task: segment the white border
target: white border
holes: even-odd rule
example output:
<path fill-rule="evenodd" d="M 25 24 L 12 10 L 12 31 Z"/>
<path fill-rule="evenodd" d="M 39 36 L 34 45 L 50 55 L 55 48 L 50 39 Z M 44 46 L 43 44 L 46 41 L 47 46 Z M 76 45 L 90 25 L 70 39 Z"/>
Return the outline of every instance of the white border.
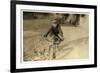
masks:
<path fill-rule="evenodd" d="M 79 65 L 94 64 L 94 10 L 92 9 L 76 8 L 62 7 L 57 7 L 43 6 L 27 5 L 16 5 L 16 67 L 17 69 L 24 68 L 32 68 L 47 67 L 60 66 L 64 66 Z M 21 52 L 20 54 L 21 50 L 21 44 L 20 40 L 23 39 L 19 36 L 21 36 L 20 33 L 24 33 L 22 31 L 23 28 L 21 28 L 21 24 L 19 23 L 23 23 L 21 20 L 21 9 L 26 10 L 26 9 L 31 10 L 35 10 L 33 11 L 37 10 L 40 11 L 42 10 L 49 11 L 62 12 L 60 11 L 65 12 L 65 11 L 67 12 L 71 12 L 69 11 L 74 12 L 76 12 L 81 13 L 79 12 L 85 13 L 89 13 L 89 59 L 82 59 L 76 60 L 78 59 L 68 60 L 61 60 L 57 61 L 59 60 L 51 61 L 38 61 L 28 62 L 22 63 L 21 60 Z M 23 43 L 23 40 L 22 41 Z"/>

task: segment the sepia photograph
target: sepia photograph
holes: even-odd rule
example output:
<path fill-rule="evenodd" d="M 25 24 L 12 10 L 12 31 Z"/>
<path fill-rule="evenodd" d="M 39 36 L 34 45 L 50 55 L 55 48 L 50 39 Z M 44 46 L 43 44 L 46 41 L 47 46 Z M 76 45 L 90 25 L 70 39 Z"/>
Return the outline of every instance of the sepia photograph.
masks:
<path fill-rule="evenodd" d="M 23 61 L 27 62 L 28 61 L 37 61 L 54 60 L 61 60 L 78 59 L 88 59 L 89 57 L 89 17 L 88 13 L 69 12 L 60 13 L 54 12 L 49 13 L 45 12 L 31 12 L 23 11 Z"/>
<path fill-rule="evenodd" d="M 11 4 L 11 72 L 21 72 L 36 71 L 51 70 L 68 69 L 81 68 L 85 68 L 96 67 L 97 65 L 97 39 L 96 34 L 97 36 L 96 28 L 97 22 L 96 24 L 97 17 L 96 12 L 97 6 L 87 5 L 70 4 L 52 3 L 39 2 L 21 1 L 12 1 Z"/>

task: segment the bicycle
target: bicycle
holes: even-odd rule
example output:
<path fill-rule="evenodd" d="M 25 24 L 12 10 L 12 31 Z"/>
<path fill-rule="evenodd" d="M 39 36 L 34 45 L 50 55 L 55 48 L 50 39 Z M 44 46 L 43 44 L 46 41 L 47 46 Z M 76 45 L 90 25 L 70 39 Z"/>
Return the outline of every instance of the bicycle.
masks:
<path fill-rule="evenodd" d="M 57 50 L 59 49 L 59 45 L 62 40 L 59 38 L 55 36 L 50 37 L 47 37 L 49 38 L 45 37 L 45 40 L 51 43 L 51 45 L 49 45 L 49 50 L 48 51 L 50 61 L 52 59 L 56 59 L 57 57 Z M 56 40 L 57 38 L 57 41 L 54 40 L 54 37 L 55 37 Z"/>

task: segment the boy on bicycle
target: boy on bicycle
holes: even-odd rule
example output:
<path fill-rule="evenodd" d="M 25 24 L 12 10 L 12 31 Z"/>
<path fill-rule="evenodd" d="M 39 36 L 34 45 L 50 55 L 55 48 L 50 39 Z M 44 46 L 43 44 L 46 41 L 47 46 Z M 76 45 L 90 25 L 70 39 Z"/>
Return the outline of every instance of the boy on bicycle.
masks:
<path fill-rule="evenodd" d="M 53 24 L 51 25 L 51 28 L 48 30 L 48 32 L 44 35 L 44 37 L 47 37 L 49 35 L 50 37 L 52 37 L 53 41 L 52 45 L 49 46 L 49 50 L 51 50 L 50 47 L 53 46 L 53 59 L 55 59 L 56 58 L 56 52 L 57 52 L 57 49 L 59 46 L 60 43 L 61 43 L 61 41 L 63 41 L 64 39 L 63 39 L 63 33 L 61 29 L 61 25 L 57 22 L 57 20 L 53 20 Z M 50 51 L 49 52 L 50 52 Z"/>
<path fill-rule="evenodd" d="M 63 35 L 62 28 L 61 30 L 61 26 L 58 22 L 57 24 L 57 20 L 53 20 L 52 22 L 54 23 L 52 24 L 50 30 L 49 28 L 48 32 L 43 36 L 46 37 L 49 35 L 54 38 L 52 38 L 53 40 L 53 44 L 60 44 L 60 42 L 64 40 Z"/>

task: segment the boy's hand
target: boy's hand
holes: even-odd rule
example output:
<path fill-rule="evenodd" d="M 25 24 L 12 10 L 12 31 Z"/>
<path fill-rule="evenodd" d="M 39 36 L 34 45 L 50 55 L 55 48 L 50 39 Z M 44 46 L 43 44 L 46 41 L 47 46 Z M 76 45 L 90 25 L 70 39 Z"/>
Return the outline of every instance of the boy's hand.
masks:
<path fill-rule="evenodd" d="M 59 36 L 61 41 L 65 40 L 64 39 L 63 36 L 59 35 L 57 36 Z"/>

